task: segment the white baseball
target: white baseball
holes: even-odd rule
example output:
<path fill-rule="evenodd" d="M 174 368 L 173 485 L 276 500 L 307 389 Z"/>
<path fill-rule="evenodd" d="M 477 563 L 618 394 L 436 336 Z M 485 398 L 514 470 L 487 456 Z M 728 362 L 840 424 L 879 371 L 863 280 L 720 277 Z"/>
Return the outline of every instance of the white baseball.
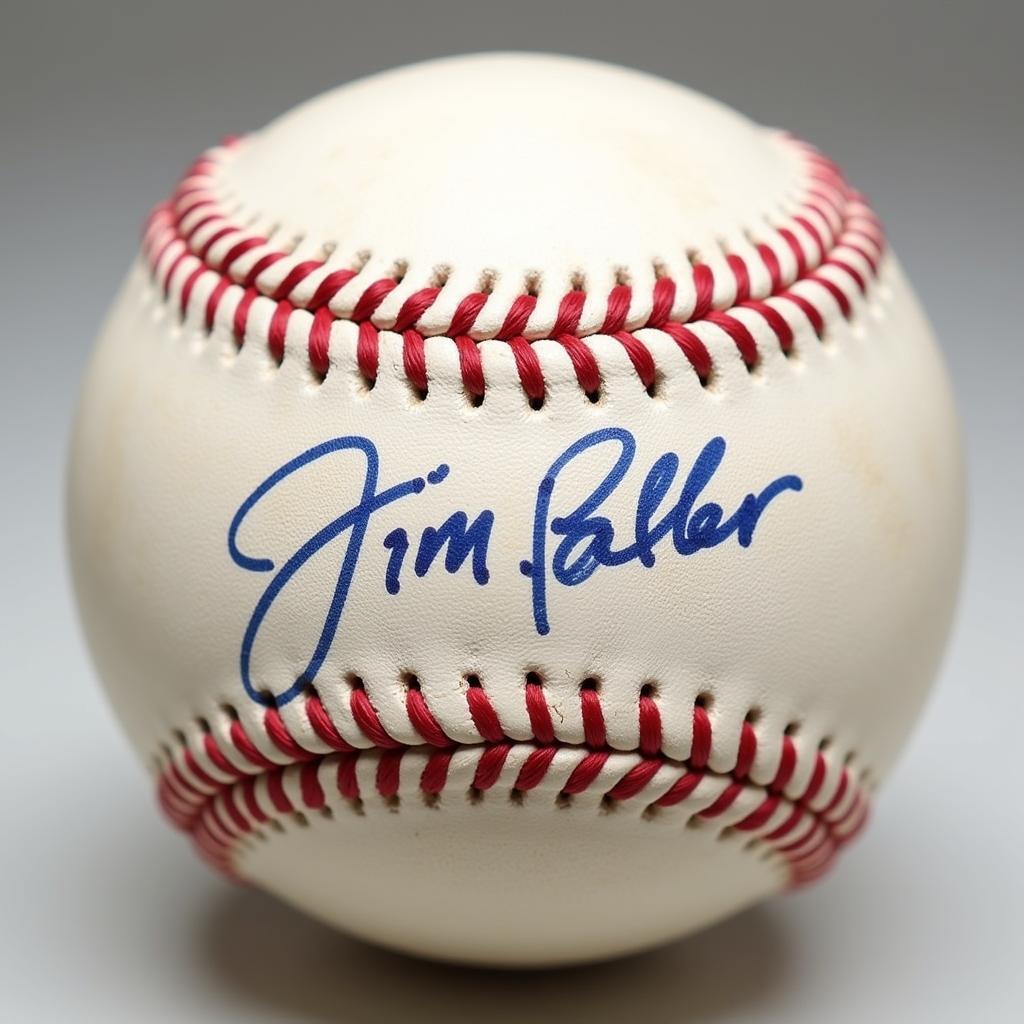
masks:
<path fill-rule="evenodd" d="M 957 589 L 963 530 L 963 469 L 950 388 L 929 329 L 870 209 L 824 156 L 690 91 L 632 71 L 564 57 L 495 55 L 447 59 L 389 72 L 322 95 L 255 134 L 208 151 L 148 221 L 142 250 L 107 321 L 86 381 L 73 444 L 69 519 L 76 591 L 95 660 L 130 739 L 155 774 L 162 808 L 213 865 L 368 940 L 431 957 L 499 964 L 551 964 L 619 955 L 687 933 L 781 889 L 817 878 L 860 826 L 916 715 L 940 657 Z"/>

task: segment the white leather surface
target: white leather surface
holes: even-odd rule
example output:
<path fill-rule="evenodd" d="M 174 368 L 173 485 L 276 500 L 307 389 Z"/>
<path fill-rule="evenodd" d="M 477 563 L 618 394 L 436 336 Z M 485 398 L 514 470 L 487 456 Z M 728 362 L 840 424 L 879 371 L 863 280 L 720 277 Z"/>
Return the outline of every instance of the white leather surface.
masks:
<path fill-rule="evenodd" d="M 785 868 L 778 859 L 771 863 L 745 850 L 743 836 L 721 837 L 713 822 L 689 828 L 683 816 L 668 813 L 651 822 L 639 822 L 639 812 L 625 805 L 609 814 L 586 805 L 550 812 L 552 794 L 530 794 L 517 806 L 498 794 L 472 806 L 458 793 L 435 809 L 411 800 L 397 814 L 371 798 L 360 817 L 344 810 L 328 821 L 311 815 L 307 827 L 287 827 L 287 836 L 249 844 L 240 858 L 247 876 L 322 920 L 336 924 L 342 906 L 346 931 L 409 953 L 462 961 L 534 966 L 596 960 L 649 947 L 676 937 L 684 920 L 692 931 L 765 896 L 785 883 Z"/>
<path fill-rule="evenodd" d="M 255 340 L 236 354 L 224 319 L 208 338 L 196 317 L 182 325 L 137 265 L 115 305 L 87 379 L 74 443 L 70 520 L 76 584 L 97 663 L 138 752 L 150 761 L 174 731 L 228 703 L 247 721 L 260 712 L 239 685 L 239 644 L 267 578 L 241 570 L 228 556 L 227 530 L 242 500 L 268 475 L 312 445 L 347 434 L 369 437 L 380 450 L 382 488 L 448 463 L 448 479 L 381 512 L 371 523 L 338 636 L 315 683 L 327 705 L 341 716 L 347 673 L 360 676 L 390 732 L 404 740 L 403 673 L 415 673 L 430 707 L 456 740 L 478 742 L 463 694 L 465 673 L 477 673 L 513 738 L 529 735 L 521 692 L 528 670 L 543 676 L 561 740 L 579 742 L 578 685 L 598 677 L 612 746 L 635 749 L 639 687 L 654 682 L 665 723 L 665 753 L 682 759 L 689 752 L 689 717 L 697 694 L 711 693 L 716 736 L 737 736 L 745 714 L 756 706 L 764 754 L 752 776 L 767 783 L 783 729 L 795 721 L 801 750 L 825 740 L 876 781 L 885 775 L 925 693 L 946 633 L 959 569 L 963 510 L 959 448 L 950 395 L 930 334 L 893 259 L 888 258 L 869 302 L 858 305 L 850 325 L 832 315 L 824 344 L 804 333 L 789 360 L 761 336 L 764 364 L 751 376 L 724 333 L 712 344 L 717 373 L 705 390 L 673 343 L 657 331 L 640 331 L 662 374 L 655 398 L 647 395 L 618 343 L 591 338 L 604 377 L 603 400 L 594 406 L 581 394 L 564 350 L 543 340 L 535 345 L 550 390 L 543 409 L 530 409 L 504 343 L 482 343 L 488 397 L 478 409 L 465 401 L 453 342 L 427 339 L 429 397 L 420 403 L 403 380 L 398 337 L 384 333 L 378 384 L 368 392 L 356 370 L 354 326 L 334 326 L 331 369 L 322 385 L 307 370 L 301 318 L 294 316 L 284 364 L 278 369 Z M 389 816 L 379 830 L 324 822 L 297 841 L 288 833 L 242 866 L 265 884 L 328 919 L 397 945 L 456 957 L 475 947 L 473 908 L 502 874 L 500 859 L 475 875 L 471 853 L 480 842 L 511 867 L 541 850 L 552 867 L 539 888 L 510 889 L 508 899 L 579 923 L 556 939 L 565 957 L 595 953 L 611 922 L 578 909 L 595 898 L 592 874 L 562 870 L 583 847 L 601 866 L 619 924 L 628 904 L 634 917 L 618 948 L 629 948 L 698 926 L 776 885 L 779 879 L 729 854 L 711 856 L 682 831 L 674 861 L 664 835 L 642 820 L 596 818 L 573 831 L 551 810 L 521 815 L 519 829 L 461 822 L 477 811 Z M 725 437 L 729 450 L 706 495 L 729 510 L 782 474 L 798 474 L 804 486 L 769 505 L 748 549 L 729 542 L 681 559 L 665 541 L 653 566 L 604 567 L 577 588 L 551 586 L 549 635 L 538 635 L 520 560 L 530 557 L 531 524 L 539 481 L 557 456 L 588 431 L 626 427 L 638 441 L 633 469 L 604 506 L 623 544 L 630 541 L 639 487 L 655 458 L 674 451 L 686 469 L 711 437 Z M 615 219 L 616 247 L 580 211 L 536 222 L 534 267 L 560 275 L 569 256 L 553 239 L 584 238 L 588 257 L 611 269 L 643 252 L 649 264 L 659 229 L 671 228 L 682 248 L 703 215 L 728 233 L 775 189 L 771 146 L 716 108 L 701 108 L 703 131 L 680 134 L 691 172 L 719 186 L 719 149 L 741 168 L 770 168 L 745 203 L 703 201 L 684 177 L 679 220 Z M 252 660 L 258 684 L 282 693 L 305 667 L 325 614 L 342 552 L 328 548 L 306 566 L 268 616 Z M 268 497 L 239 534 L 245 552 L 281 562 L 318 528 L 354 504 L 360 472 L 348 457 Z M 314 154 L 303 173 L 327 176 L 331 195 L 373 188 L 320 130 L 326 108 L 314 106 L 264 139 L 280 140 L 264 172 L 239 172 L 238 186 L 296 225 L 331 203 L 275 170 L 281 143 Z M 403 525 L 414 538 L 458 509 L 495 512 L 487 586 L 437 565 L 421 579 L 407 568 L 397 596 L 384 590 L 385 533 Z M 456 221 L 436 251 L 413 229 L 406 252 L 443 262 L 461 245 L 474 260 L 486 242 L 503 259 L 507 240 Z M 421 866 L 419 882 L 459 927 L 403 931 L 410 862 Z M 397 247 L 395 224 L 430 200 L 410 190 L 388 189 L 388 223 L 363 215 L 359 229 Z M 595 487 L 599 461 L 560 479 L 557 501 L 569 509 Z M 618 102 L 656 110 L 666 87 L 631 78 Z M 658 898 L 689 863 L 698 865 L 699 894 Z M 483 205 L 494 191 L 483 175 L 454 181 Z M 647 849 L 647 870 L 624 889 L 620 865 Z M 728 771 L 736 748 L 724 742 L 713 752 L 712 769 Z M 507 242 L 511 268 L 526 260 L 521 239 Z M 347 229 L 324 213 L 323 240 Z M 474 98 L 465 104 L 463 131 L 478 121 Z"/>
<path fill-rule="evenodd" d="M 227 530 L 241 501 L 272 471 L 312 445 L 340 435 L 367 435 L 381 448 L 381 487 L 449 463 L 449 480 L 382 512 L 370 528 L 339 636 L 317 683 L 360 675 L 383 716 L 401 729 L 402 673 L 415 672 L 432 709 L 465 741 L 475 740 L 462 693 L 464 673 L 477 672 L 507 722 L 529 734 L 521 693 L 527 671 L 538 670 L 568 705 L 585 678 L 600 677 L 612 742 L 628 750 L 636 745 L 635 699 L 644 682 L 657 682 L 665 711 L 669 753 L 687 753 L 689 710 L 698 693 L 713 694 L 717 718 L 738 722 L 755 705 L 769 734 L 798 719 L 807 743 L 827 735 L 881 776 L 922 696 L 944 635 L 956 574 L 961 515 L 957 445 L 946 385 L 917 311 L 892 263 L 875 310 L 861 310 L 856 329 L 836 323 L 829 344 L 801 338 L 795 359 L 769 354 L 761 373 L 751 378 L 723 336 L 717 389 L 705 392 L 675 347 L 656 332 L 645 332 L 666 375 L 661 398 L 650 399 L 616 345 L 601 345 L 606 400 L 594 407 L 580 394 L 564 353 L 543 345 L 552 393 L 541 412 L 529 409 L 502 342 L 484 345 L 490 392 L 478 410 L 464 400 L 451 342 L 430 340 L 431 397 L 417 403 L 387 357 L 375 389 L 362 394 L 352 355 L 352 328 L 336 327 L 335 367 L 321 386 L 310 381 L 301 354 L 277 370 L 256 344 L 232 356 L 230 339 L 178 328 L 139 270 L 133 272 L 90 372 L 76 443 L 72 529 L 84 613 L 115 702 L 142 754 L 151 755 L 170 730 L 227 702 L 247 713 L 238 677 L 239 644 L 266 578 L 237 569 L 227 554 Z M 627 540 L 642 472 L 663 452 L 679 452 L 685 466 L 712 436 L 726 436 L 729 448 L 715 481 L 715 495 L 729 508 L 779 474 L 798 473 L 805 487 L 769 506 L 748 550 L 732 543 L 682 559 L 669 547 L 650 570 L 635 564 L 601 570 L 578 588 L 551 588 L 551 634 L 541 638 L 533 627 L 529 585 L 518 564 L 529 556 L 536 487 L 553 460 L 575 439 L 603 425 L 628 426 L 639 440 L 636 467 L 608 505 Z M 399 595 L 385 593 L 383 535 L 397 524 L 416 534 L 458 509 L 496 511 L 488 585 L 476 585 L 467 567 L 452 576 L 437 568 L 421 580 L 408 572 Z M 326 551 L 308 564 L 301 587 L 274 607 L 253 660 L 259 683 L 281 693 L 306 665 L 337 576 L 339 556 Z M 354 457 L 342 456 L 339 466 L 280 496 L 251 519 L 241 546 L 280 562 L 320 526 L 355 503 Z"/>
<path fill-rule="evenodd" d="M 403 285 L 393 298 L 445 279 L 452 294 L 465 294 L 486 285 L 497 296 L 521 294 L 526 280 L 556 302 L 574 283 L 601 297 L 624 279 L 641 295 L 649 295 L 657 265 L 662 273 L 684 281 L 689 271 L 688 253 L 713 261 L 725 243 L 732 252 L 750 249 L 746 232 L 762 226 L 796 203 L 803 186 L 795 153 L 772 134 L 754 131 L 746 119 L 712 100 L 649 75 L 595 62 L 561 57 L 516 54 L 472 56 L 422 63 L 366 79 L 323 95 L 280 118 L 244 146 L 220 184 L 221 201 L 243 221 L 307 258 L 323 258 L 326 243 L 332 266 L 362 268 L 367 283 L 402 267 Z"/>

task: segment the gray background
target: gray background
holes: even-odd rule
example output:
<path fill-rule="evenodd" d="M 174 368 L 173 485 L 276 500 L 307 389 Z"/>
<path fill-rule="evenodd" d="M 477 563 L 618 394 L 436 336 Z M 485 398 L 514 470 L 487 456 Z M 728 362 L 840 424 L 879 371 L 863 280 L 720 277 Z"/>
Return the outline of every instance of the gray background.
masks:
<path fill-rule="evenodd" d="M 860 1021 L 1024 1020 L 1021 771 L 1021 507 L 1022 347 L 1019 249 L 1023 235 L 1021 5 L 874 2 L 645 4 L 561 3 L 446 4 L 174 3 L 91 3 L 4 10 L 0 35 L 0 321 L 4 335 L 0 373 L 0 632 L 5 698 L 0 723 L 0 789 L 0 1016 L 9 1021 L 350 1021 L 555 1020 Z M 226 133 L 250 130 L 311 94 L 368 72 L 433 55 L 499 47 L 587 54 L 651 70 L 717 96 L 765 123 L 783 125 L 823 147 L 872 198 L 939 331 L 959 394 L 972 476 L 972 528 L 960 617 L 936 695 L 878 806 L 873 827 L 824 886 L 761 907 L 660 953 L 600 968 L 526 976 L 437 968 L 372 951 L 314 925 L 258 893 L 233 889 L 208 873 L 156 816 L 147 779 L 114 726 L 82 649 L 64 569 L 61 474 L 76 388 L 97 325 L 135 249 L 139 221 L 191 158 Z"/>

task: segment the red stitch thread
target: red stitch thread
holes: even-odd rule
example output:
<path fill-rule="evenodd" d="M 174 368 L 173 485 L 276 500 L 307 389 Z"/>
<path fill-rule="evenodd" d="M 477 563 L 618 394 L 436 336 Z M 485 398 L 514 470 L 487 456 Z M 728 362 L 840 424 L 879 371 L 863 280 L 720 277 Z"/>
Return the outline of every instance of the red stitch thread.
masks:
<path fill-rule="evenodd" d="M 468 687 L 466 694 L 471 716 L 478 731 L 487 742 L 497 743 L 504 739 L 504 734 L 498 717 L 489 699 L 478 684 Z"/>
<path fill-rule="evenodd" d="M 352 800 L 360 800 L 360 794 L 356 772 L 356 768 L 358 757 L 358 751 L 347 755 L 343 755 L 339 760 L 336 780 L 338 791 L 344 798 Z"/>
<path fill-rule="evenodd" d="M 543 780 L 557 751 L 555 746 L 545 746 L 532 751 L 524 763 L 515 782 L 515 790 L 524 792 L 534 788 Z"/>
<path fill-rule="evenodd" d="M 413 329 L 406 329 L 403 334 L 403 366 L 407 377 L 412 385 L 422 397 L 426 397 L 428 390 L 428 383 L 426 371 L 425 349 L 423 336 Z"/>
<path fill-rule="evenodd" d="M 251 305 L 259 298 L 272 303 L 264 342 L 277 362 L 284 358 L 285 336 L 297 307 L 313 313 L 306 345 L 311 369 L 321 378 L 329 372 L 331 324 L 340 318 L 358 325 L 356 360 L 369 387 L 379 372 L 379 330 L 388 328 L 403 336 L 403 364 L 407 378 L 422 397 L 429 389 L 421 325 L 444 292 L 444 287 L 423 287 L 408 295 L 391 321 L 374 319 L 399 281 L 381 277 L 362 288 L 347 313 L 340 294 L 360 275 L 356 269 L 340 268 L 326 272 L 307 301 L 300 298 L 304 284 L 328 269 L 322 260 L 298 260 L 283 251 L 270 249 L 270 241 L 232 222 L 218 204 L 216 180 L 226 155 L 215 151 L 197 160 L 170 199 L 147 218 L 144 248 L 154 275 L 169 302 L 176 282 L 180 280 L 175 302 L 184 317 L 206 276 L 212 278 L 201 312 L 206 330 L 213 330 L 221 305 L 232 301 L 231 329 L 239 347 L 247 335 Z M 713 372 L 709 350 L 689 324 L 712 323 L 730 336 L 750 368 L 760 360 L 754 333 L 732 310 L 743 308 L 760 317 L 785 353 L 793 348 L 794 330 L 772 299 L 786 300 L 798 308 L 819 338 L 824 332 L 829 301 L 847 318 L 853 314 L 847 287 L 825 272 L 830 266 L 849 283 L 850 290 L 864 295 L 877 272 L 885 241 L 876 218 L 845 181 L 833 162 L 791 139 L 803 158 L 806 187 L 802 205 L 774 230 L 774 239 L 754 242 L 755 259 L 732 251 L 723 255 L 733 281 L 731 309 L 714 306 L 715 276 L 709 264 L 694 260 L 687 294 L 693 295 L 692 309 L 672 319 L 680 283 L 660 274 L 652 287 L 650 313 L 644 323 L 629 323 L 635 297 L 630 284 L 615 284 L 605 296 L 600 332 L 620 340 L 645 388 L 652 389 L 657 374 L 652 354 L 635 332 L 640 327 L 661 330 L 673 338 L 703 383 Z M 533 352 L 530 323 L 538 307 L 536 294 L 514 297 L 493 337 L 510 344 L 524 393 L 536 406 L 545 400 L 545 381 L 540 361 Z M 563 295 L 548 333 L 566 350 L 582 390 L 593 397 L 599 393 L 601 375 L 593 352 L 580 330 L 589 295 L 575 286 Z M 476 291 L 460 298 L 446 331 L 456 341 L 465 391 L 475 403 L 483 399 L 486 384 L 476 341 L 482 336 L 477 322 L 489 296 Z M 825 303 L 793 289 L 805 280 L 821 286 Z M 768 274 L 768 290 L 754 282 L 757 261 Z M 284 261 L 284 274 L 268 275 L 269 270 Z"/>
<path fill-rule="evenodd" d="M 364 689 L 360 685 L 352 688 L 350 699 L 350 705 L 353 717 L 363 732 L 372 742 L 376 746 L 386 749 L 401 746 L 396 741 L 392 739 L 384 729 Z"/>
<path fill-rule="evenodd" d="M 539 360 L 532 347 L 521 335 L 508 339 L 509 346 L 513 354 L 522 386 L 529 399 L 538 403 L 543 401 L 545 393 L 544 379 Z"/>
<path fill-rule="evenodd" d="M 252 775 L 231 760 L 205 725 L 194 742 L 225 781 L 219 781 L 202 766 L 183 735 L 178 755 L 169 761 L 158 782 L 158 800 L 173 824 L 191 832 L 203 859 L 231 875 L 235 840 L 269 819 L 263 800 L 280 816 L 326 807 L 327 797 L 320 780 L 323 756 L 304 748 L 275 707 L 264 712 L 263 731 L 268 741 L 289 760 L 280 766 L 266 759 L 235 717 L 227 733 L 236 752 L 253 767 Z M 815 750 L 813 767 L 803 791 L 787 798 L 782 795 L 796 771 L 797 751 L 791 736 L 783 735 L 777 773 L 758 804 L 732 827 L 753 834 L 776 820 L 785 799 L 789 809 L 780 823 L 759 838 L 788 860 L 792 884 L 803 884 L 820 876 L 838 852 L 863 826 L 867 811 L 862 791 L 854 789 L 849 770 L 843 767 L 823 808 L 812 808 L 827 781 L 828 769 L 822 749 Z M 632 800 L 644 793 L 664 771 L 681 768 L 656 751 L 661 745 L 661 720 L 656 701 L 646 687 L 638 698 L 639 759 L 610 783 L 603 800 L 614 803 Z M 597 785 L 613 754 L 606 749 L 577 749 L 560 744 L 553 739 L 531 749 L 521 764 L 512 789 L 521 794 L 539 787 L 552 769 L 558 750 L 576 751 L 577 761 L 561 791 L 568 799 Z M 351 704 L 354 721 L 379 751 L 373 785 L 384 800 L 398 799 L 403 761 L 409 748 L 388 735 L 361 685 L 353 686 Z M 426 741 L 439 747 L 429 755 L 418 786 L 429 799 L 438 798 L 447 784 L 453 748 L 414 680 L 407 687 L 406 709 L 411 724 Z M 711 718 L 701 703 L 694 706 L 692 743 L 687 766 L 650 806 L 666 809 L 693 796 L 710 773 L 707 764 L 713 743 Z M 360 801 L 357 766 L 361 754 L 343 740 L 317 694 L 309 692 L 303 706 L 315 735 L 336 751 L 336 786 L 343 799 Z M 747 778 L 759 744 L 749 719 L 742 724 L 734 768 L 713 800 L 695 813 L 705 821 L 725 815 L 750 785 Z M 481 794 L 496 786 L 513 746 L 504 740 L 480 747 L 472 789 Z M 604 717 L 596 682 L 588 681 L 579 692 L 587 742 L 604 744 Z M 479 681 L 472 677 L 466 696 L 475 719 L 496 734 L 500 733 L 496 714 Z M 547 735 L 551 722 L 539 679 L 530 678 L 523 692 L 532 718 Z M 285 776 L 293 769 L 301 806 L 289 795 Z"/>
<path fill-rule="evenodd" d="M 474 788 L 480 791 L 485 791 L 489 789 L 497 782 L 511 748 L 511 744 L 501 743 L 485 749 L 479 760 L 473 783 Z"/>
<path fill-rule="evenodd" d="M 420 787 L 425 793 L 436 796 L 442 791 L 447 780 L 447 775 L 451 757 L 451 751 L 441 751 L 431 755 L 421 776 Z"/>
<path fill-rule="evenodd" d="M 407 714 L 414 727 L 427 743 L 437 747 L 447 747 L 452 745 L 450 740 L 445 734 L 430 711 L 418 687 L 411 687 L 407 690 L 406 701 Z"/>
<path fill-rule="evenodd" d="M 705 708 L 698 704 L 694 706 L 692 725 L 693 731 L 691 748 L 690 763 L 696 768 L 704 768 L 708 761 L 711 750 L 712 736 L 710 719 Z"/>
<path fill-rule="evenodd" d="M 660 760 L 649 759 L 641 761 L 632 769 L 607 793 L 608 799 L 621 801 L 630 799 L 638 794 L 650 783 L 661 767 Z"/>
<path fill-rule="evenodd" d="M 303 802 L 309 809 L 318 810 L 325 806 L 326 798 L 318 778 L 319 761 L 309 761 L 303 765 L 300 775 L 300 786 Z"/>
<path fill-rule="evenodd" d="M 388 751 L 383 753 L 378 763 L 376 782 L 378 792 L 386 799 L 392 799 L 397 796 L 400 782 L 400 764 L 405 751 Z"/>
<path fill-rule="evenodd" d="M 277 748 L 292 761 L 307 760 L 316 756 L 315 754 L 302 748 L 289 733 L 277 709 L 272 707 L 266 710 L 264 716 L 264 728 L 268 736 Z"/>
<path fill-rule="evenodd" d="M 602 707 L 596 689 L 596 683 L 582 687 L 580 693 L 581 711 L 585 737 L 587 745 L 593 748 L 604 747 L 606 740 L 605 724 Z"/>
<path fill-rule="evenodd" d="M 307 716 L 316 735 L 331 748 L 337 751 L 350 751 L 354 749 L 343 740 L 326 711 L 318 695 L 311 694 L 306 697 L 305 706 Z"/>
<path fill-rule="evenodd" d="M 232 743 L 237 750 L 252 764 L 258 768 L 267 769 L 275 767 L 275 764 L 263 755 L 251 740 L 239 721 L 235 720 L 231 724 L 229 732 Z"/>
<path fill-rule="evenodd" d="M 699 816 L 706 819 L 711 819 L 725 812 L 735 801 L 743 791 L 743 785 L 738 782 L 732 782 L 717 798 L 710 806 L 699 812 Z"/>
<path fill-rule="evenodd" d="M 595 752 L 589 754 L 577 765 L 566 784 L 563 791 L 568 795 L 576 795 L 585 791 L 592 785 L 606 764 L 609 754 L 605 752 Z"/>
<path fill-rule="evenodd" d="M 646 755 L 654 755 L 660 751 L 662 743 L 662 729 L 660 712 L 653 698 L 649 694 L 641 693 L 639 700 L 639 750 Z"/>
<path fill-rule="evenodd" d="M 596 395 L 600 389 L 600 373 L 596 359 L 591 350 L 580 338 L 567 334 L 557 336 L 558 342 L 563 346 L 571 361 L 580 386 L 584 393 L 588 395 Z"/>
<path fill-rule="evenodd" d="M 525 701 L 533 735 L 541 743 L 553 743 L 555 738 L 553 723 L 541 684 L 536 681 L 528 681 L 525 690 Z"/>

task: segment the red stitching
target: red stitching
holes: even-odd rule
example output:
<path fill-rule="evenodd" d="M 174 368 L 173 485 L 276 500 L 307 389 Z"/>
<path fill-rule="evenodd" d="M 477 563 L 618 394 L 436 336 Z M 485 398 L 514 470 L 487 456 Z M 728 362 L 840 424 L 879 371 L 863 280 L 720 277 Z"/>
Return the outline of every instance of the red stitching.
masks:
<path fill-rule="evenodd" d="M 446 334 L 456 341 L 465 391 L 475 402 L 484 398 L 485 382 L 477 341 L 490 336 L 509 344 L 524 392 L 535 405 L 544 401 L 546 390 L 543 369 L 532 343 L 545 335 L 558 341 L 569 357 L 581 389 L 592 397 L 600 391 L 600 369 L 586 338 L 598 332 L 619 340 L 644 387 L 651 391 L 657 377 L 653 354 L 637 331 L 654 328 L 671 336 L 702 382 L 708 382 L 713 370 L 711 356 L 699 333 L 705 324 L 717 326 L 732 339 L 748 368 L 760 361 L 758 332 L 735 312 L 742 309 L 753 315 L 785 353 L 792 349 L 795 328 L 783 312 L 794 305 L 821 338 L 832 303 L 849 319 L 854 295 L 865 294 L 879 267 L 885 241 L 878 220 L 829 159 L 791 138 L 803 158 L 806 187 L 802 203 L 768 240 L 755 241 L 751 254 L 725 252 L 733 294 L 722 280 L 722 301 L 714 300 L 719 283 L 709 263 L 693 261 L 687 287 L 662 274 L 655 281 L 646 318 L 630 311 L 643 309 L 641 298 L 628 283 L 615 284 L 604 298 L 604 315 L 597 331 L 580 327 L 589 294 L 576 286 L 564 293 L 550 328 L 531 323 L 538 306 L 537 296 L 529 292 L 515 297 L 501 318 L 501 327 L 488 333 L 480 318 L 491 296 L 479 291 L 461 297 L 447 325 L 427 324 L 429 314 L 444 294 L 444 286 L 421 287 L 406 296 L 393 317 L 381 312 L 401 280 L 389 276 L 369 282 L 357 295 L 342 295 L 360 272 L 349 267 L 328 271 L 307 300 L 299 297 L 303 284 L 327 269 L 325 261 L 297 260 L 281 250 L 267 250 L 272 242 L 231 221 L 221 209 L 214 185 L 226 151 L 213 151 L 196 161 L 171 197 L 148 217 L 143 246 L 149 266 L 167 301 L 174 295 L 180 315 L 186 316 L 206 277 L 212 278 L 201 309 L 204 328 L 213 330 L 220 309 L 228 310 L 236 343 L 241 347 L 250 329 L 249 312 L 256 299 L 274 303 L 263 340 L 278 363 L 284 358 L 286 336 L 295 309 L 315 314 L 308 326 L 307 352 L 312 371 L 322 378 L 329 370 L 331 327 L 341 319 L 358 325 L 357 364 L 370 387 L 379 371 L 379 330 L 391 330 L 403 336 L 403 366 L 411 386 L 422 396 L 430 391 L 423 338 L 430 333 Z M 824 293 L 793 291 L 802 282 L 815 282 Z M 693 295 L 691 310 L 676 309 L 678 295 Z M 283 261 L 287 267 L 283 274 L 266 274 Z"/>
<path fill-rule="evenodd" d="M 191 836 L 204 859 L 230 875 L 237 841 L 276 814 L 285 816 L 327 807 L 324 765 L 335 764 L 333 783 L 340 796 L 353 802 L 361 799 L 357 769 L 361 757 L 377 754 L 374 788 L 387 802 L 399 800 L 404 759 L 413 749 L 428 753 L 417 785 L 427 799 L 436 799 L 445 789 L 455 750 L 478 753 L 471 789 L 481 794 L 496 786 L 514 748 L 528 748 L 511 788 L 513 796 L 535 790 L 546 781 L 560 750 L 579 756 L 561 789 L 561 797 L 572 798 L 600 786 L 606 805 L 641 798 L 651 786 L 659 786 L 646 806 L 669 809 L 693 795 L 709 779 L 725 783 L 709 802 L 694 813 L 697 819 L 711 821 L 725 816 L 749 793 L 761 791 L 761 800 L 730 827 L 742 832 L 761 832 L 758 838 L 786 859 L 794 885 L 816 879 L 862 826 L 867 813 L 867 797 L 845 764 L 834 773 L 831 791 L 824 792 L 830 776 L 823 746 L 812 751 L 813 764 L 800 792 L 788 792 L 799 765 L 797 747 L 788 732 L 781 738 L 778 768 L 770 785 L 759 786 L 748 779 L 760 746 L 751 719 L 743 721 L 732 768 L 722 773 L 708 766 L 714 746 L 712 716 L 701 700 L 693 708 L 690 755 L 685 763 L 670 760 L 662 751 L 662 718 L 653 689 L 645 685 L 637 700 L 638 746 L 633 764 L 601 782 L 616 753 L 606 746 L 605 719 L 597 681 L 587 680 L 579 689 L 580 712 L 587 746 L 572 746 L 556 740 L 542 682 L 532 673 L 524 689 L 524 699 L 534 735 L 527 743 L 506 738 L 494 707 L 478 679 L 471 675 L 465 692 L 469 711 L 484 743 L 456 744 L 432 712 L 414 676 L 406 686 L 406 711 L 410 725 L 427 745 L 411 746 L 389 735 L 362 684 L 354 680 L 350 700 L 352 720 L 371 747 L 359 750 L 344 740 L 317 693 L 309 692 L 301 706 L 313 734 L 332 751 L 328 755 L 307 748 L 275 707 L 265 710 L 260 738 L 284 758 L 283 764 L 269 759 L 235 716 L 220 734 L 203 723 L 193 741 L 180 734 L 175 750 L 168 750 L 157 786 L 158 802 L 169 818 Z M 764 832 L 783 813 L 781 822 Z"/>

